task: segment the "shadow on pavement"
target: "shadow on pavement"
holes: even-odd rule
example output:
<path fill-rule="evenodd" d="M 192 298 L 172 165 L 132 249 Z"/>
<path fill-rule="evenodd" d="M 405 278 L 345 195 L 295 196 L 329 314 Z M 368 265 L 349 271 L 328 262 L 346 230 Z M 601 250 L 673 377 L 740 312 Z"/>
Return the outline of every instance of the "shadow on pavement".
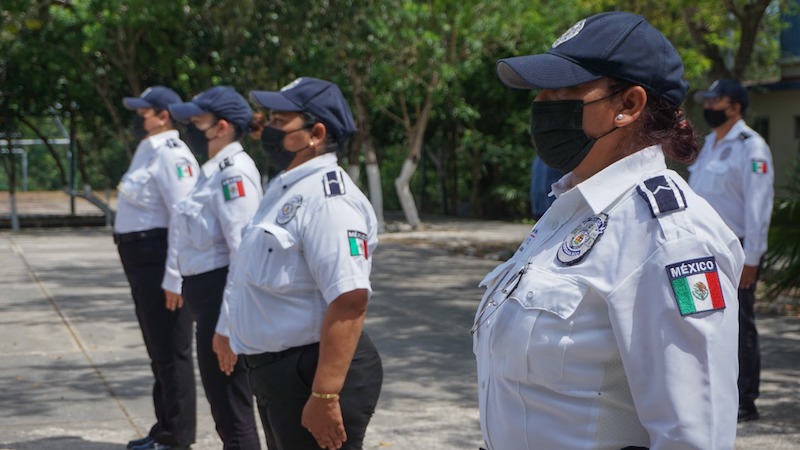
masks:
<path fill-rule="evenodd" d="M 0 444 L 0 450 L 95 450 L 123 450 L 126 448 L 125 444 L 87 441 L 81 438 L 69 436 L 56 437 L 52 437 L 16 443 Z"/>

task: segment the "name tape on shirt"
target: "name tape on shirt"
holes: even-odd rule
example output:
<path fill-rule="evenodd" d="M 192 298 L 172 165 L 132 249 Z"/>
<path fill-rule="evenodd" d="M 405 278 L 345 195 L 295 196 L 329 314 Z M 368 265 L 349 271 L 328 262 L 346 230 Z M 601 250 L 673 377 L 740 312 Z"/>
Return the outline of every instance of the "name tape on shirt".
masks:
<path fill-rule="evenodd" d="M 177 175 L 179 180 L 182 180 L 186 178 L 191 178 L 195 175 L 192 166 L 192 165 L 189 161 L 185 159 L 180 159 L 176 164 Z"/>
<path fill-rule="evenodd" d="M 243 182 L 241 176 L 235 176 L 222 180 L 222 184 L 223 194 L 226 201 L 237 199 L 235 198 L 245 197 L 245 191 Z"/>
<path fill-rule="evenodd" d="M 359 231 L 349 230 L 347 231 L 350 251 L 351 256 L 362 256 L 366 259 L 369 259 L 367 240 L 367 234 Z"/>
<path fill-rule="evenodd" d="M 766 160 L 754 159 L 752 161 L 752 170 L 754 173 L 761 174 L 766 174 L 768 171 L 768 163 Z"/>
<path fill-rule="evenodd" d="M 345 185 L 343 177 L 339 169 L 334 171 L 328 172 L 323 176 L 323 186 L 326 197 L 340 196 L 345 194 Z"/>
<path fill-rule="evenodd" d="M 707 311 L 720 310 L 726 307 L 719 281 L 716 262 L 713 256 L 684 261 L 666 266 L 666 270 L 682 316 L 690 315 Z"/>

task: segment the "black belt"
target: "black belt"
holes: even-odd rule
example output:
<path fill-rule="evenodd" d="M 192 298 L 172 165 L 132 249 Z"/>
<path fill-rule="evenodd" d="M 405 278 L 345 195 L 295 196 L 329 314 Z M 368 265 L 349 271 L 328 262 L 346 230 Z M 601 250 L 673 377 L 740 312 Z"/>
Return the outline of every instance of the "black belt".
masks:
<path fill-rule="evenodd" d="M 115 244 L 128 243 L 151 238 L 167 238 L 168 234 L 168 230 L 165 228 L 155 228 L 155 229 L 119 234 L 115 232 L 113 236 Z"/>
<path fill-rule="evenodd" d="M 319 342 L 298 347 L 294 347 L 278 352 L 268 352 L 252 355 L 243 355 L 245 363 L 248 368 L 254 368 L 259 366 L 277 361 L 287 356 L 319 345 Z"/>

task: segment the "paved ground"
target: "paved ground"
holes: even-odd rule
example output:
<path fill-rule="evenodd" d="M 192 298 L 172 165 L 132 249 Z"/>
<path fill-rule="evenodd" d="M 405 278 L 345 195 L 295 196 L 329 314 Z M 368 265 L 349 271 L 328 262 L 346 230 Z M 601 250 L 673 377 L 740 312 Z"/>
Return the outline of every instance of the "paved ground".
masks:
<path fill-rule="evenodd" d="M 108 231 L 97 229 L 71 230 L 55 229 L 0 235 L 0 339 L 4 344 L 0 349 L 0 450 L 122 450 L 127 440 L 145 433 L 153 418 L 149 396 L 151 376 L 130 299 L 128 287 Z M 375 293 L 368 315 L 367 328 L 383 355 L 386 377 L 381 399 L 367 437 L 367 449 L 476 449 L 480 443 L 476 398 L 474 362 L 468 330 L 480 293 L 475 285 L 497 261 L 453 253 L 485 254 L 499 255 L 514 248 L 528 232 L 528 226 L 485 222 L 443 221 L 424 231 L 382 234 L 373 277 Z M 761 407 L 762 421 L 740 425 L 737 449 L 800 449 L 800 318 L 760 317 L 764 362 Z M 199 435 L 195 450 L 218 449 L 222 446 L 214 431 L 207 405 L 199 386 Z"/>

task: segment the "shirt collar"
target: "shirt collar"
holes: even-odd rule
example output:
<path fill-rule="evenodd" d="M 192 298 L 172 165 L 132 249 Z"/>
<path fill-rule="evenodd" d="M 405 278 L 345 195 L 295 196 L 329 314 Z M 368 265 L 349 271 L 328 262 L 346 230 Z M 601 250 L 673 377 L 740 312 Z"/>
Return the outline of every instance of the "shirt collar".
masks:
<path fill-rule="evenodd" d="M 722 141 L 725 141 L 738 139 L 739 135 L 745 130 L 745 123 L 743 119 L 739 119 L 732 127 L 728 132 L 723 138 Z"/>
<path fill-rule="evenodd" d="M 179 139 L 179 132 L 176 130 L 168 130 L 163 132 L 156 134 L 145 139 L 148 143 L 152 149 L 158 148 L 162 145 L 169 139 Z"/>
<path fill-rule="evenodd" d="M 243 147 L 239 141 L 234 141 L 226 146 L 212 158 L 202 165 L 201 169 L 206 177 L 209 177 L 219 170 L 220 170 L 220 163 L 226 158 L 230 157 L 239 152 L 243 151 Z"/>
<path fill-rule="evenodd" d="M 582 196 L 595 215 L 600 213 L 618 198 L 643 179 L 644 176 L 666 169 L 665 159 L 660 145 L 655 145 L 636 152 L 610 165 L 588 179 L 578 184 L 574 189 L 570 189 L 572 173 L 566 175 L 553 185 L 553 191 L 557 197 L 574 190 L 576 195 Z"/>
<path fill-rule="evenodd" d="M 335 165 L 339 162 L 335 152 L 329 152 L 316 157 L 290 170 L 282 172 L 275 179 L 276 183 L 284 188 L 286 188 L 309 175 Z"/>

